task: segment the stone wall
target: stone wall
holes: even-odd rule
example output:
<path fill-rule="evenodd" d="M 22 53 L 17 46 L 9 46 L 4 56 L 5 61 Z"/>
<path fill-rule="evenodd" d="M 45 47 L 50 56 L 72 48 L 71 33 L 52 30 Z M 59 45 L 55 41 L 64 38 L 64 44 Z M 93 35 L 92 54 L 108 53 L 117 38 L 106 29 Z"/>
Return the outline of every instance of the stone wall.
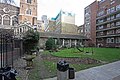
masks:
<path fill-rule="evenodd" d="M 64 34 L 78 34 L 77 30 L 77 26 L 73 24 L 63 23 L 62 24 L 62 28 L 61 33 Z"/>

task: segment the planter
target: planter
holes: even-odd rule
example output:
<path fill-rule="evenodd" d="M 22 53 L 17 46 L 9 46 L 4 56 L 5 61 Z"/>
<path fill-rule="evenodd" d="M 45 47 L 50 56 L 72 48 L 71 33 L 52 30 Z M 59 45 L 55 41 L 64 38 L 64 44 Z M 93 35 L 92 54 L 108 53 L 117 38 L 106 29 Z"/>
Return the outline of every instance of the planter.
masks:
<path fill-rule="evenodd" d="M 33 59 L 36 57 L 32 55 L 28 55 L 22 58 L 25 60 L 26 60 L 26 69 L 31 69 L 33 66 Z"/>

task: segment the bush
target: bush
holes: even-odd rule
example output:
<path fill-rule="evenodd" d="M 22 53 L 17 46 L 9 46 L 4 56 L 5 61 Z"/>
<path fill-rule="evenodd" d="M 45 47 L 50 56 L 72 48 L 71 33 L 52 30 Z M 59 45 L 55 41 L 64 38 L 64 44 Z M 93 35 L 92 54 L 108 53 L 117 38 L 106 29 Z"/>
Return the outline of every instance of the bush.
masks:
<path fill-rule="evenodd" d="M 36 49 L 37 47 L 37 46 L 39 39 L 39 33 L 37 31 L 29 30 L 25 33 L 25 34 L 23 38 L 24 41 L 23 42 L 24 47 L 25 51 L 25 52 L 30 53 L 30 51 Z"/>
<path fill-rule="evenodd" d="M 52 38 L 48 38 L 48 39 L 45 44 L 47 50 L 55 50 L 56 48 L 55 40 Z"/>

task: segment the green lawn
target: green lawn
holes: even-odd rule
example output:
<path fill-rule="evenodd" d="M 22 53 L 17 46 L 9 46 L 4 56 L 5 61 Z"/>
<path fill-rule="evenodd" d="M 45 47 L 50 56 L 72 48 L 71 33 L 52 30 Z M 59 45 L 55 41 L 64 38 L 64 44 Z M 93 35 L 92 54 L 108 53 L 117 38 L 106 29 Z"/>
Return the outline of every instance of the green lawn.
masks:
<path fill-rule="evenodd" d="M 84 52 L 80 52 L 75 48 L 70 48 L 72 49 L 67 49 L 61 50 L 58 52 L 53 52 L 45 51 L 41 54 L 46 55 L 50 56 L 48 55 L 52 54 L 53 56 L 62 57 L 70 57 L 85 58 L 87 57 L 96 59 L 102 61 L 104 61 L 108 63 L 113 62 L 119 60 L 120 60 L 120 49 L 112 48 L 94 48 L 93 50 L 93 54 L 91 55 L 86 54 L 85 52 L 92 52 L 92 48 L 84 48 Z M 34 68 L 30 71 L 29 76 L 29 80 L 40 80 L 40 79 L 42 80 L 43 78 L 44 75 L 44 78 L 53 77 L 57 75 L 57 62 L 55 62 L 47 60 L 39 60 L 39 58 L 36 58 L 34 61 Z M 72 67 L 76 70 L 74 71 L 79 71 L 81 70 L 90 68 L 96 66 L 103 65 L 103 63 L 101 64 L 70 64 L 70 67 Z M 80 49 L 83 50 L 83 48 Z"/>
<path fill-rule="evenodd" d="M 87 57 L 92 58 L 99 60 L 108 62 L 112 62 L 118 60 L 120 60 L 120 49 L 114 48 L 84 48 L 84 49 L 82 48 L 80 49 L 85 51 L 83 52 L 81 52 L 76 49 L 77 48 L 73 48 L 71 49 L 65 49 L 58 52 L 56 52 L 52 53 L 53 56 L 62 57 L 76 57 L 83 58 Z M 91 55 L 86 54 L 85 52 L 90 52 L 91 54 L 93 49 L 93 54 Z"/>
<path fill-rule="evenodd" d="M 54 56 L 66 58 L 67 57 L 69 57 L 74 58 L 72 57 L 77 58 L 91 58 L 96 59 L 102 61 L 104 61 L 108 63 L 113 62 L 119 60 L 120 60 L 120 49 L 114 48 L 83 48 L 85 49 L 81 48 L 80 50 L 84 50 L 84 52 L 81 52 L 79 51 L 75 48 L 70 48 L 72 49 L 68 49 L 60 50 L 59 52 L 55 52 L 49 53 L 51 52 L 46 51 L 42 54 L 46 54 L 47 55 L 52 54 Z M 70 64 L 70 67 L 72 67 L 76 70 L 74 71 L 79 71 L 85 69 L 86 69 L 97 66 L 101 65 L 103 64 Z M 46 61 L 48 60 L 44 61 L 44 63 L 49 71 L 54 71 L 50 74 L 52 74 L 56 75 L 56 65 L 57 63 L 50 61 Z M 85 52 L 90 52 L 91 54 L 93 50 L 93 54 L 91 55 L 86 54 Z"/>

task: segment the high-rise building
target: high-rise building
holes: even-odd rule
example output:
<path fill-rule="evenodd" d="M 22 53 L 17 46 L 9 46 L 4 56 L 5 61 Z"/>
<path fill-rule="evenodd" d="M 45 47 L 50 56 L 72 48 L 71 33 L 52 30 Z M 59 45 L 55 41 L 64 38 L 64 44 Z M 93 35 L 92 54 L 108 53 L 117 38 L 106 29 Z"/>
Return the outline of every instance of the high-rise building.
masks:
<path fill-rule="evenodd" d="M 98 7 L 98 1 L 97 0 L 95 1 L 86 7 L 84 9 L 84 32 L 85 34 L 83 35 L 90 39 L 93 44 L 96 44 L 96 18 Z"/>
<path fill-rule="evenodd" d="M 77 32 L 78 30 L 78 34 L 84 35 L 84 24 L 80 26 L 78 26 L 77 30 L 78 28 Z"/>
<path fill-rule="evenodd" d="M 67 12 L 61 10 L 56 17 L 57 18 L 51 18 L 56 21 L 56 25 L 55 30 L 56 33 L 65 34 L 77 34 L 77 26 L 75 24 L 75 14 Z"/>
<path fill-rule="evenodd" d="M 52 20 L 48 20 L 48 25 L 46 31 L 46 32 L 50 32 L 54 33 L 55 31 L 56 25 L 56 21 L 51 19 Z"/>
<path fill-rule="evenodd" d="M 97 38 L 96 36 L 97 42 L 97 46 L 110 47 L 120 47 L 120 0 L 101 0 L 98 5 L 98 13 L 96 21 L 97 21 L 96 26 L 96 33 L 97 35 L 96 34 Z"/>
<path fill-rule="evenodd" d="M 44 32 L 45 31 L 44 26 L 44 25 L 43 21 L 39 20 L 37 20 L 37 24 L 36 28 L 38 32 Z"/>
<path fill-rule="evenodd" d="M 37 0 L 20 0 L 20 8 L 19 21 L 20 23 L 24 23 L 24 22 L 28 23 L 32 25 L 36 25 L 37 23 Z"/>
<path fill-rule="evenodd" d="M 45 33 L 47 31 L 48 21 L 47 15 L 42 15 L 42 17 L 41 18 L 44 25 Z"/>

